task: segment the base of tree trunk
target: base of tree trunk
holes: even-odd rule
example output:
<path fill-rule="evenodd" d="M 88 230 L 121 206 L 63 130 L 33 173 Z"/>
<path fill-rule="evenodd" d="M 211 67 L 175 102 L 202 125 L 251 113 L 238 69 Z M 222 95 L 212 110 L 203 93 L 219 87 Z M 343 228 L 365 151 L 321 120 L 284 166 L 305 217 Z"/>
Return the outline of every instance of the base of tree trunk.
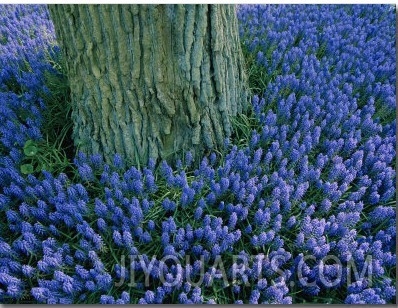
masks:
<path fill-rule="evenodd" d="M 119 152 L 128 162 L 146 164 L 149 158 L 173 160 L 183 151 L 192 151 L 195 157 L 201 156 L 204 151 L 219 149 L 231 132 L 231 117 L 243 112 L 248 103 L 244 62 L 240 46 L 236 14 L 234 5 L 50 5 L 50 10 L 60 44 L 66 58 L 73 106 L 74 140 L 79 149 L 88 154 L 102 153 L 107 161 L 111 161 L 114 154 Z"/>

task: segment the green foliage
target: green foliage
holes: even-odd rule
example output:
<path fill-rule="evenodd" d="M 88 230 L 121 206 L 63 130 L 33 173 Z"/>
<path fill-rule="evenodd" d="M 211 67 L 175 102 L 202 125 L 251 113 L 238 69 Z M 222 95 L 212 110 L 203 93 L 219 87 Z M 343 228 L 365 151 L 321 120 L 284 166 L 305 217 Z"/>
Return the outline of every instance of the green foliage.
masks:
<path fill-rule="evenodd" d="M 21 173 L 26 175 L 30 174 L 34 172 L 34 168 L 32 164 L 24 164 L 20 166 Z"/>
<path fill-rule="evenodd" d="M 247 114 L 239 114 L 235 117 L 231 118 L 233 133 L 231 137 L 233 141 L 231 142 L 236 145 L 240 148 L 244 148 L 248 146 L 248 142 L 250 141 L 252 132 L 260 130 L 260 127 L 253 113 L 252 109 L 251 107 Z"/>
<path fill-rule="evenodd" d="M 55 173 L 65 172 L 67 169 L 71 167 L 67 157 L 52 144 L 48 140 L 44 142 L 36 142 L 32 140 L 28 140 L 25 144 L 23 148 L 23 152 L 25 156 L 20 167 L 21 172 L 24 174 L 30 174 L 35 172 L 39 173 L 44 170 Z"/>
<path fill-rule="evenodd" d="M 49 91 L 43 91 L 39 94 L 45 102 L 46 108 L 42 113 L 43 117 L 43 125 L 42 129 L 43 139 L 39 141 L 27 140 L 23 147 L 24 158 L 20 167 L 21 172 L 25 175 L 35 173 L 39 174 L 44 170 L 51 172 L 55 175 L 63 172 L 73 177 L 75 172 L 72 161 L 75 154 L 72 138 L 72 127 L 71 114 L 72 110 L 70 100 L 70 91 L 68 81 L 66 75 L 66 68 L 60 52 L 47 52 L 47 61 L 52 64 L 55 71 L 44 73 L 45 83 Z"/>
<path fill-rule="evenodd" d="M 38 150 L 36 145 L 34 141 L 30 140 L 28 140 L 25 144 L 23 148 L 24 154 L 29 157 L 33 157 L 37 154 Z"/>
<path fill-rule="evenodd" d="M 242 43 L 241 46 L 245 60 L 246 68 L 246 75 L 247 73 L 249 87 L 252 93 L 256 95 L 262 96 L 265 90 L 268 83 L 272 77 L 267 74 L 265 67 L 257 64 L 256 61 L 256 56 L 258 51 L 250 52 L 245 44 Z M 272 48 L 269 48 L 271 55 L 272 53 Z"/>
<path fill-rule="evenodd" d="M 57 72 L 56 74 L 48 72 L 45 72 L 45 82 L 49 91 L 41 94 L 46 104 L 46 109 L 43 115 L 44 117 L 44 125 L 43 130 L 50 143 L 48 144 L 53 144 L 55 148 L 68 154 L 69 159 L 74 156 L 73 142 L 71 137 L 73 124 L 71 120 L 72 107 L 70 100 L 70 90 L 68 81 L 66 75 L 66 64 L 59 52 L 48 54 L 48 60 Z"/>

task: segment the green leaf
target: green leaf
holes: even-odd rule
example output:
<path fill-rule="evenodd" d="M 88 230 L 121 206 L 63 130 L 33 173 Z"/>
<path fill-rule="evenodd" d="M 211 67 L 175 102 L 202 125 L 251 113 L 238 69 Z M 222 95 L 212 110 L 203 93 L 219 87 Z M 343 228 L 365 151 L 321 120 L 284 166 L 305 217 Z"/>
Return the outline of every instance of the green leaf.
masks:
<path fill-rule="evenodd" d="M 35 156 L 37 154 L 38 150 L 38 149 L 35 142 L 31 140 L 27 140 L 24 145 L 23 150 L 25 155 L 29 157 Z"/>
<path fill-rule="evenodd" d="M 27 175 L 33 173 L 34 169 L 33 165 L 29 164 L 24 164 L 20 166 L 20 169 L 23 174 Z"/>
<path fill-rule="evenodd" d="M 24 147 L 24 154 L 29 157 L 35 156 L 37 154 L 38 150 L 36 146 L 32 145 L 31 145 L 27 147 Z"/>
<path fill-rule="evenodd" d="M 26 141 L 24 145 L 24 149 L 26 147 L 28 147 L 32 145 L 36 145 L 36 143 L 32 140 L 30 139 Z"/>
<path fill-rule="evenodd" d="M 41 166 L 40 171 L 44 171 L 45 170 L 51 172 L 52 172 L 52 168 L 48 165 L 44 163 L 42 163 Z"/>

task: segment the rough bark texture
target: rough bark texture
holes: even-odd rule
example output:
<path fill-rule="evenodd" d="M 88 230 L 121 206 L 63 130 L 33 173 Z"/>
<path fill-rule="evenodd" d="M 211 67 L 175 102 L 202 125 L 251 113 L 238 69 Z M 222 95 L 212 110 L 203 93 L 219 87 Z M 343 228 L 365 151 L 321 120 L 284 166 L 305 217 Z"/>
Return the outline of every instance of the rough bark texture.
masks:
<path fill-rule="evenodd" d="M 194 150 L 195 156 L 200 155 L 206 150 L 219 148 L 231 131 L 230 117 L 242 112 L 247 103 L 246 79 L 243 67 L 243 59 L 240 47 L 235 7 L 231 5 L 49 5 L 50 11 L 61 47 L 66 58 L 73 105 L 74 139 L 82 151 L 89 153 L 102 153 L 108 162 L 116 151 L 130 162 L 146 163 L 149 158 L 173 160 L 175 154 L 187 150 Z"/>

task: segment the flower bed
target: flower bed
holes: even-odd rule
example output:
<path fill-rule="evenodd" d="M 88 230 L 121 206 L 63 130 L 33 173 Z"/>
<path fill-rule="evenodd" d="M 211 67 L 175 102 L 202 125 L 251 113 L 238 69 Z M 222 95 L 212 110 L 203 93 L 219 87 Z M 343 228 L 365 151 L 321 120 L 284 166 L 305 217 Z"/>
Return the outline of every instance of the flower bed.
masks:
<path fill-rule="evenodd" d="M 308 5 L 299 7 L 291 5 L 239 6 L 240 35 L 247 59 L 250 84 L 256 94 L 252 98 L 253 114 L 237 119 L 234 138 L 226 142 L 226 153 L 205 157 L 195 168 L 188 153 L 174 169 L 163 162 L 157 168 L 153 162 L 140 169 L 125 165 L 117 154 L 112 165 L 106 165 L 99 156 L 76 155 L 73 166 L 50 172 L 44 154 L 40 150 L 44 137 L 45 98 L 51 95 L 46 76 L 60 74 L 54 61 L 59 54 L 46 6 L 2 6 L 0 14 L 0 89 L 0 301 L 4 303 L 337 303 L 395 303 L 396 231 L 395 186 L 396 125 L 395 114 L 395 13 L 389 5 Z"/>

